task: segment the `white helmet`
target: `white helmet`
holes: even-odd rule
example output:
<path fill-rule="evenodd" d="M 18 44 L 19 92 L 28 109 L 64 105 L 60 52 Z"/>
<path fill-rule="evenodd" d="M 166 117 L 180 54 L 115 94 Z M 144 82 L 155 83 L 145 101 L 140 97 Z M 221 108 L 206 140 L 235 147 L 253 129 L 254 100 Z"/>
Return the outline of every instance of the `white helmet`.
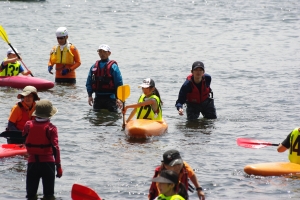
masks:
<path fill-rule="evenodd" d="M 56 31 L 56 35 L 57 37 L 61 37 L 68 36 L 68 32 L 66 27 L 59 27 Z"/>

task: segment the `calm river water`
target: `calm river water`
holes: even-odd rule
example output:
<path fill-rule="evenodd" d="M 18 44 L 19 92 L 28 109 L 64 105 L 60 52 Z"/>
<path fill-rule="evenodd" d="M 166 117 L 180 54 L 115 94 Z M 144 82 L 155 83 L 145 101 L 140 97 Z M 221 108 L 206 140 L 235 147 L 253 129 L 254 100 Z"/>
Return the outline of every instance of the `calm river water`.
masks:
<path fill-rule="evenodd" d="M 299 90 L 300 40 L 299 36 L 300 24 L 300 0 L 286 1 L 272 0 L 268 1 L 182 0 L 49 0 L 41 2 L 33 1 L 0 1 L 1 13 L 0 23 L 5 29 L 12 45 L 22 53 L 23 61 L 35 76 L 50 80 L 55 80 L 47 71 L 47 64 L 51 47 L 56 44 L 55 30 L 62 25 L 69 29 L 69 40 L 78 48 L 81 55 L 82 64 L 77 70 L 77 86 L 56 86 L 52 89 L 38 92 L 41 98 L 51 100 L 60 112 L 51 119 L 58 128 L 64 173 L 62 178 L 56 180 L 55 194 L 58 199 L 70 199 L 71 185 L 78 183 L 92 187 L 103 199 L 146 199 L 154 168 L 159 165 L 164 151 L 175 148 L 181 152 L 182 156 L 194 169 L 208 199 L 300 199 L 300 180 L 283 177 L 272 177 L 266 178 L 245 176 L 243 169 L 245 165 L 253 163 L 287 161 L 287 153 L 278 154 L 275 147 L 266 147 L 258 150 L 242 148 L 236 145 L 236 137 L 249 137 L 279 144 L 290 131 L 299 125 L 300 94 Z M 110 45 L 112 52 L 111 59 L 118 61 L 123 77 L 124 83 L 131 85 L 131 94 L 126 103 L 135 103 L 142 91 L 137 86 L 147 77 L 153 78 L 164 102 L 163 115 L 169 125 L 168 133 L 160 137 L 152 138 L 145 141 L 137 141 L 126 138 L 122 129 L 122 115 L 112 115 L 106 112 L 94 113 L 88 104 L 85 83 L 89 68 L 98 59 L 97 48 L 102 42 Z M 212 76 L 212 84 L 218 116 L 218 120 L 202 120 L 191 123 L 186 121 L 186 116 L 179 116 L 174 106 L 180 88 L 186 77 L 190 72 L 192 63 L 197 60 L 203 61 L 206 67 L 206 72 Z M 0 159 L 0 199 L 25 199 L 26 162 L 25 157 L 19 157 Z M 1 127 L 4 131 L 11 107 L 18 101 L 16 97 L 20 90 L 5 88 L 0 88 Z M 4 59 L 8 45 L 2 40 L 0 54 Z M 198 199 L 194 192 L 190 199 Z M 6 142 L 5 138 L 0 138 L 1 144 Z M 39 195 L 43 194 L 41 185 Z"/>

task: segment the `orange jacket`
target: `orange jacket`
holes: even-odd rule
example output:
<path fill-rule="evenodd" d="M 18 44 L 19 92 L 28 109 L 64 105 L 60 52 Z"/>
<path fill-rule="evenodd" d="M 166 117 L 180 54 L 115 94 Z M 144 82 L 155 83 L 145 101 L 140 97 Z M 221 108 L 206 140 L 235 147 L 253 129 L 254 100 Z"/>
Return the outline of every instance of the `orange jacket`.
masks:
<path fill-rule="evenodd" d="M 11 109 L 11 111 L 10 115 L 8 119 L 10 122 L 15 123 L 17 128 L 22 131 L 27 120 L 31 120 L 32 118 L 32 114 L 35 110 L 36 103 L 34 101 L 32 106 L 31 111 L 24 102 L 19 102 L 22 106 L 22 109 L 18 104 L 18 103 Z M 26 119 L 25 117 L 26 115 Z"/>
<path fill-rule="evenodd" d="M 49 63 L 48 61 L 48 66 L 52 66 L 56 65 L 55 70 L 56 68 L 56 78 L 76 78 L 76 76 L 75 69 L 79 67 L 81 64 L 80 56 L 79 52 L 75 46 L 71 44 L 69 44 L 70 51 L 73 56 L 74 62 L 73 64 L 65 64 L 58 62 L 56 62 L 52 55 L 53 54 L 57 51 L 60 51 L 60 47 L 58 46 L 54 46 L 51 51 L 50 56 Z M 64 76 L 62 74 L 62 70 L 66 68 L 72 70 Z M 65 56 L 67 55 L 63 55 L 61 56 Z"/>

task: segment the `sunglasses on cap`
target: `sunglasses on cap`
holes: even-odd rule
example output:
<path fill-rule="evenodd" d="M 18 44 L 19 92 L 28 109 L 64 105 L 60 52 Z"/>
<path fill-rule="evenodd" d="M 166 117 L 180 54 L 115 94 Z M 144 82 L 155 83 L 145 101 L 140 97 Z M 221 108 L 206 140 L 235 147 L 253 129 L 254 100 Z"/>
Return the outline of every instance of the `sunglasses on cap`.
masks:
<path fill-rule="evenodd" d="M 61 37 L 57 37 L 58 40 L 65 39 L 65 36 Z"/>

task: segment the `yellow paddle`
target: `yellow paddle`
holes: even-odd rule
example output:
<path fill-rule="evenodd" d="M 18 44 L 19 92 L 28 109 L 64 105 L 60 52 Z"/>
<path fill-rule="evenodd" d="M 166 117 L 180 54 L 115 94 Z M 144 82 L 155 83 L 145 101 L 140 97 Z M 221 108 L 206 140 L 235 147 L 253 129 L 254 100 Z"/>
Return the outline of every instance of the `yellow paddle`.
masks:
<path fill-rule="evenodd" d="M 7 41 L 7 43 L 12 49 L 15 53 L 19 59 L 21 59 L 20 57 L 13 47 L 10 43 L 8 39 L 8 34 L 7 36 L 6 32 L 2 26 L 0 24 L 0 33 L 2 34 L 0 34 L 2 38 L 6 43 Z M 24 64 L 22 60 L 20 60 L 23 65 L 26 69 L 28 71 L 29 71 L 25 64 Z M 33 78 L 33 74 L 31 73 L 30 74 Z"/>
<path fill-rule="evenodd" d="M 123 105 L 123 112 L 124 110 L 125 105 L 125 101 L 130 95 L 130 87 L 127 83 L 126 85 L 120 86 L 117 88 L 117 98 L 122 101 Z M 125 113 L 123 113 L 123 126 L 122 126 L 124 129 L 125 125 Z"/>

